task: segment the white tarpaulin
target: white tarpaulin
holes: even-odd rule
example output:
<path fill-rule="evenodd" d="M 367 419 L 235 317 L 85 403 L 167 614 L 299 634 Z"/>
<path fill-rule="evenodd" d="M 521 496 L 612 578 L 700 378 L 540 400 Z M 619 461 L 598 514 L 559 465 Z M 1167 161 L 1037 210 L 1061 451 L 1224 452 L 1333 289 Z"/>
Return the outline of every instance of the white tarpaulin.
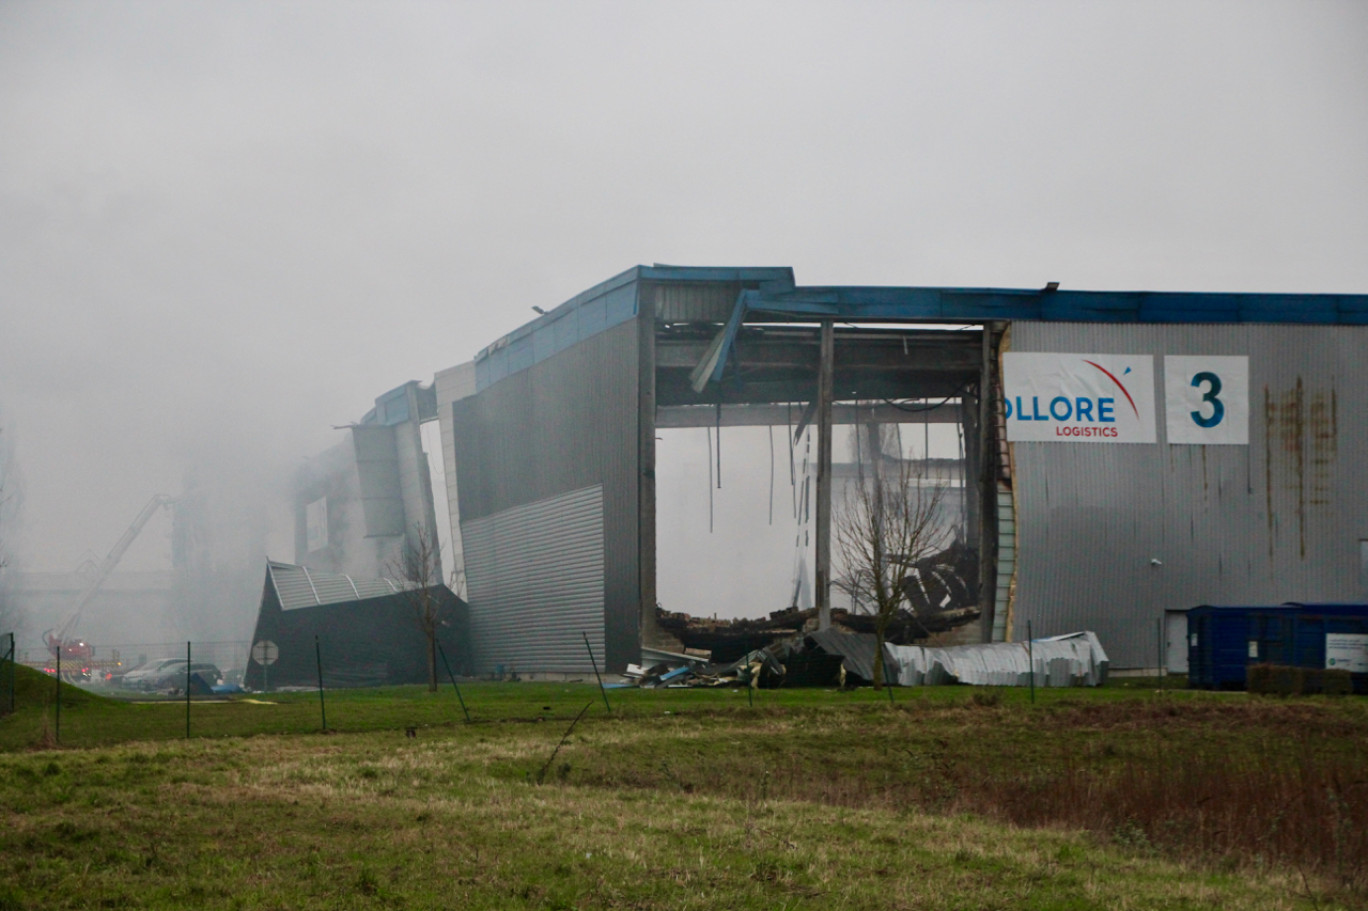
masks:
<path fill-rule="evenodd" d="M 1106 679 L 1109 661 L 1095 633 L 1084 632 L 1033 640 L 1028 650 L 1028 643 L 998 643 L 940 648 L 885 645 L 886 662 L 891 666 L 890 676 L 903 686 L 932 685 L 954 683 L 996 686 L 1029 686 L 1033 661 L 1036 686 L 1064 687 L 1102 685 Z"/>

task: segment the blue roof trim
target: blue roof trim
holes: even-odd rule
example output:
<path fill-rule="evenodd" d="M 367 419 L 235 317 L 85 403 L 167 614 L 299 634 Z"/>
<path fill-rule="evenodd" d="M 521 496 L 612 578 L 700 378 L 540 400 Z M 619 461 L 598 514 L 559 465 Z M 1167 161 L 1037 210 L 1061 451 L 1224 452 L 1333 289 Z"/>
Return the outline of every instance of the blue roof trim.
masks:
<path fill-rule="evenodd" d="M 649 267 L 637 267 L 639 279 L 649 281 L 690 282 L 760 282 L 763 290 L 780 293 L 794 290 L 795 284 L 792 267 L 697 267 L 656 265 Z"/>
<path fill-rule="evenodd" d="M 848 287 L 799 287 L 790 292 L 746 292 L 746 309 L 781 316 L 834 318 L 849 321 L 939 320 L 961 322 L 1007 319 L 1055 321 L 1152 323 L 1263 323 L 1368 325 L 1368 295 L 1324 294 L 1048 291 L 1039 290 L 852 286 Z"/>
<path fill-rule="evenodd" d="M 640 282 L 699 283 L 732 282 L 758 286 L 742 290 L 726 327 L 721 353 L 711 373 L 714 379 L 721 376 L 731 345 L 747 312 L 805 321 L 827 318 L 848 322 L 887 322 L 910 321 L 969 323 L 1003 320 L 1121 323 L 1259 323 L 1321 325 L 1368 325 L 1368 295 L 1338 294 L 1219 293 L 1123 291 L 1090 291 L 874 286 L 796 287 L 791 267 L 695 267 L 660 265 L 635 266 L 587 290 L 487 346 L 474 357 L 477 391 L 636 316 L 639 311 L 637 291 Z"/>

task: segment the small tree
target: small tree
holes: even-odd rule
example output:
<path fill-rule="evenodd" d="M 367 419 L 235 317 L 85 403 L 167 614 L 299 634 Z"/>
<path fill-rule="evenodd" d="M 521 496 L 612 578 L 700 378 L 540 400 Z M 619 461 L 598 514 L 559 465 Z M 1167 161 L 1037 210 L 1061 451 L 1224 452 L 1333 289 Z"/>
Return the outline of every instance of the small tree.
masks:
<path fill-rule="evenodd" d="M 856 481 L 847 485 L 834 524 L 836 551 L 844 565 L 844 575 L 836 584 L 857 601 L 866 597 L 874 612 L 877 644 L 873 672 L 873 686 L 879 690 L 885 682 L 884 649 L 888 624 L 906 599 L 904 581 L 915 563 L 945 547 L 952 533 L 939 515 L 945 488 L 928 482 L 921 463 L 904 457 L 889 426 L 872 424 L 867 427 L 868 451 L 860 461 Z"/>
<path fill-rule="evenodd" d="M 429 692 L 437 692 L 437 637 L 441 622 L 441 609 L 442 601 L 434 589 L 435 581 L 440 575 L 440 554 L 439 543 L 436 534 L 415 525 L 415 533 L 407 537 L 399 555 L 389 563 L 390 572 L 406 585 L 405 596 L 412 608 L 415 623 L 425 637 Z"/>

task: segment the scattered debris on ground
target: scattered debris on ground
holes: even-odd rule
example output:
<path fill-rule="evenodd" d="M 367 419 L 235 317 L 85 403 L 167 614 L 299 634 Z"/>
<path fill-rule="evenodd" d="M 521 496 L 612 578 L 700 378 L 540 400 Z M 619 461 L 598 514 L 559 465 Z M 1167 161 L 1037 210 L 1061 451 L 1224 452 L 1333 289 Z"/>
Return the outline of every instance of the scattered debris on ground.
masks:
<path fill-rule="evenodd" d="M 620 687 L 675 687 L 730 686 L 773 687 L 867 685 L 872 682 L 877 643 L 875 635 L 834 626 L 827 630 L 798 630 L 729 661 L 711 662 L 692 655 L 672 655 L 649 666 L 629 665 Z M 1110 662 L 1095 634 L 1086 631 L 1031 641 L 934 647 L 885 643 L 884 650 L 885 679 L 891 684 L 906 686 L 958 684 L 1002 686 L 1096 686 L 1105 683 Z M 719 621 L 734 627 L 741 625 L 748 631 L 731 641 L 740 641 L 758 633 L 755 628 L 767 621 Z"/>
<path fill-rule="evenodd" d="M 722 619 L 694 616 L 657 609 L 657 627 L 683 644 L 686 654 L 709 655 L 713 661 L 728 662 L 737 660 L 752 652 L 817 629 L 817 610 L 789 607 L 772 613 L 761 619 Z M 978 619 L 980 612 L 976 607 L 956 607 L 942 610 L 900 610 L 889 620 L 885 641 L 895 644 L 913 644 L 930 636 L 950 632 Z M 853 633 L 874 634 L 876 619 L 873 615 L 833 609 L 831 615 L 833 626 Z"/>

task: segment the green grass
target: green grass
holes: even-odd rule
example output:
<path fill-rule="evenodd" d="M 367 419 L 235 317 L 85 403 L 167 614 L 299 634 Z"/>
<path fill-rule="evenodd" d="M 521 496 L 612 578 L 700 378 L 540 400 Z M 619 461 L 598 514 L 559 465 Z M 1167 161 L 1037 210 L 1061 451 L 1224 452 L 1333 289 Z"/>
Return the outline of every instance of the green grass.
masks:
<path fill-rule="evenodd" d="M 613 691 L 611 716 L 592 685 L 532 683 L 463 686 L 475 723 L 466 725 L 453 692 L 405 688 L 327 693 L 329 736 L 322 735 L 316 693 L 192 705 L 192 740 L 184 739 L 184 703 L 128 704 L 73 692 L 63 706 L 61 746 L 51 749 L 51 680 L 21 687 L 21 712 L 0 722 L 0 908 L 211 908 L 1361 908 L 1368 904 L 1362 873 L 1368 772 L 1368 706 L 1360 699 L 1270 699 L 1134 688 L 1038 691 L 1035 706 L 1024 691 L 947 688 L 897 691 L 894 705 L 872 691 L 778 690 L 747 694 L 729 690 Z M 587 703 L 591 707 L 567 739 L 566 728 Z"/>

